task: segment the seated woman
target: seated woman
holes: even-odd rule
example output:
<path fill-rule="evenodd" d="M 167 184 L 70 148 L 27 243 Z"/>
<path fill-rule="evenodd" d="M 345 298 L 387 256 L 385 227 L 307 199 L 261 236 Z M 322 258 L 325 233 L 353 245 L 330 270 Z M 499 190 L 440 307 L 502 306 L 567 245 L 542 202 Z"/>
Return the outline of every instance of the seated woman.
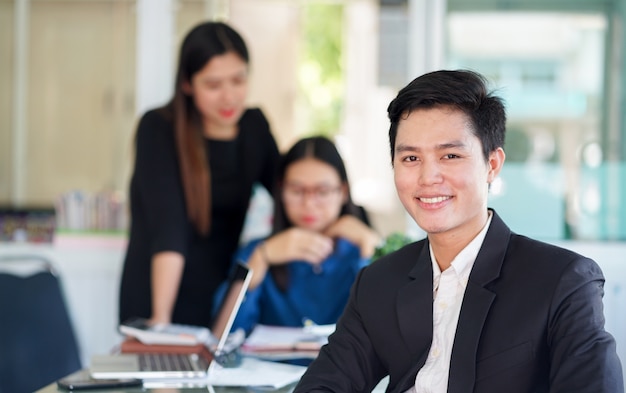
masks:
<path fill-rule="evenodd" d="M 350 288 L 359 270 L 368 263 L 381 239 L 377 233 L 369 227 L 364 211 L 352 202 L 346 170 L 343 161 L 334 144 L 326 137 L 312 137 L 299 140 L 282 158 L 278 170 L 272 235 L 265 239 L 254 240 L 240 250 L 236 259 L 247 263 L 254 270 L 249 290 L 233 325 L 233 329 L 242 328 L 248 333 L 258 324 L 281 326 L 303 326 L 305 320 L 318 324 L 335 324 L 347 301 Z"/>

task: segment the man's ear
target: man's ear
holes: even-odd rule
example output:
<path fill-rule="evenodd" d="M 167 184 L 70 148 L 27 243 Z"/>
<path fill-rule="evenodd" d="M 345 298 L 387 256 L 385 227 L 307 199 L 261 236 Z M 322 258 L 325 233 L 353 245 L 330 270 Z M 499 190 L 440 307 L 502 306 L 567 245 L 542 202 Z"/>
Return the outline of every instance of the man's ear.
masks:
<path fill-rule="evenodd" d="M 490 185 L 493 182 L 500 172 L 504 163 L 505 159 L 505 155 L 504 150 L 499 146 L 497 149 L 490 153 L 488 164 L 489 168 L 488 177 L 487 181 Z"/>

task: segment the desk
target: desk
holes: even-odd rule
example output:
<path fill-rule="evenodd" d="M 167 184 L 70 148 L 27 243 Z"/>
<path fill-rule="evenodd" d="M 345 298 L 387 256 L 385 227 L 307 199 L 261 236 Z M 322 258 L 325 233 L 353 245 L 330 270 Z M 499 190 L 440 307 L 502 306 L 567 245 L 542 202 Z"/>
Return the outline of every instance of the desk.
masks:
<path fill-rule="evenodd" d="M 176 387 L 160 388 L 146 389 L 141 387 L 122 389 L 117 388 L 110 390 L 93 390 L 99 392 L 132 393 L 152 392 L 157 393 L 195 393 L 199 392 L 222 393 L 291 393 L 295 387 L 296 383 L 276 390 L 262 389 L 258 389 L 247 387 L 184 387 L 180 388 Z M 68 393 L 68 391 L 58 388 L 56 382 L 54 382 L 39 390 L 35 393 L 60 393 L 58 392 Z M 381 393 L 385 392 L 388 382 L 388 377 L 385 377 L 372 391 L 372 393 Z M 86 369 L 80 372 L 88 372 Z M 90 390 L 83 390 L 86 392 L 90 392 Z M 79 390 L 77 392 L 83 392 Z"/>
<path fill-rule="evenodd" d="M 94 390 L 94 392 L 129 393 L 143 393 L 147 392 L 162 393 L 196 393 L 200 392 L 217 393 L 253 393 L 257 392 L 270 393 L 289 393 L 293 391 L 295 385 L 278 390 L 259 389 L 238 387 L 207 387 L 185 388 L 162 388 L 146 389 L 142 387 L 123 389 L 118 388 L 110 390 Z M 53 383 L 38 391 L 35 393 L 68 393 L 68 391 L 57 387 L 56 383 Z M 72 391 L 75 392 L 83 392 L 83 390 Z M 90 390 L 84 390 L 84 392 L 90 392 Z"/>
<path fill-rule="evenodd" d="M 112 389 L 99 389 L 93 391 L 102 392 L 129 393 L 142 393 L 146 392 L 163 393 L 195 393 L 199 392 L 220 393 L 251 393 L 255 392 L 272 393 L 291 393 L 295 387 L 295 384 L 279 389 L 275 390 L 270 390 L 266 388 L 258 389 L 243 387 L 214 387 L 210 386 L 196 387 L 166 387 L 148 389 L 141 387 L 137 387 L 122 389 L 118 388 Z M 68 391 L 57 387 L 56 381 L 39 390 L 35 393 L 56 393 L 61 392 L 68 393 Z M 90 390 L 77 390 L 73 392 L 90 392 Z M 82 370 L 81 373 L 88 373 L 88 370 Z"/>

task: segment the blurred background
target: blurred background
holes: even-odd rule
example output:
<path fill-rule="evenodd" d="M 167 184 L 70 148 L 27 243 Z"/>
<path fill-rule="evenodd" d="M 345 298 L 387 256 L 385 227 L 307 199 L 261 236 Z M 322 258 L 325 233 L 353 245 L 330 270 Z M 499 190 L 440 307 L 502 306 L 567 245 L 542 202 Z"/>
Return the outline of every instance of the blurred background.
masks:
<path fill-rule="evenodd" d="M 165 103 L 171 95 L 178 47 L 185 33 L 195 24 L 206 19 L 226 20 L 243 34 L 252 52 L 251 104 L 264 108 L 282 150 L 303 134 L 323 133 L 336 138 L 348 165 L 356 199 L 370 211 L 380 232 L 417 231 L 406 219 L 394 191 L 388 154 L 386 107 L 399 88 L 422 73 L 441 68 L 469 68 L 485 74 L 506 101 L 509 116 L 505 168 L 491 195 L 491 204 L 519 232 L 547 239 L 626 240 L 626 174 L 624 163 L 626 149 L 624 60 L 626 4 L 617 0 L 332 0 L 100 0 L 0 0 L 0 204 L 7 206 L 56 206 L 59 228 L 124 230 L 127 225 L 125 203 L 132 160 L 132 140 L 138 116 L 149 108 Z"/>
<path fill-rule="evenodd" d="M 192 26 L 208 19 L 226 20 L 243 35 L 251 51 L 250 105 L 263 108 L 281 149 L 286 150 L 297 138 L 319 132 L 335 138 L 347 165 L 355 200 L 369 211 L 374 225 L 383 235 L 398 231 L 417 238 L 423 236 L 398 201 L 393 183 L 388 143 L 387 105 L 401 87 L 423 73 L 438 69 L 468 68 L 483 73 L 506 102 L 508 113 L 505 166 L 490 195 L 490 203 L 516 232 L 572 248 L 599 261 L 607 279 L 604 300 L 608 330 L 617 336 L 619 353 L 626 368 L 626 202 L 626 2 L 622 0 L 0 0 L 0 254 L 39 253 L 51 258 L 59 268 L 81 347 L 83 363 L 87 367 L 91 353 L 106 353 L 121 338 L 116 334 L 118 285 L 128 223 L 127 194 L 133 159 L 132 142 L 138 118 L 147 109 L 164 104 L 171 97 L 178 49 L 182 38 Z M 252 203 L 247 229 L 257 237 L 267 230 L 271 206 L 260 191 Z"/>
<path fill-rule="evenodd" d="M 127 223 L 125 203 L 132 160 L 132 140 L 138 116 L 149 108 L 165 103 L 171 95 L 178 47 L 185 33 L 195 24 L 206 19 L 226 20 L 242 33 L 251 50 L 251 104 L 264 108 L 282 150 L 302 135 L 321 132 L 336 138 L 346 160 L 353 184 L 355 199 L 367 208 L 381 232 L 403 231 L 420 235 L 405 216 L 393 189 L 388 149 L 386 107 L 399 88 L 422 73 L 441 68 L 469 68 L 485 74 L 506 101 L 509 116 L 506 146 L 507 162 L 498 183 L 494 186 L 490 204 L 519 232 L 546 239 L 626 240 L 626 205 L 625 134 L 626 64 L 625 1 L 615 0 L 181 0 L 0 0 L 0 205 L 7 207 L 56 207 L 58 229 L 125 230 Z"/>

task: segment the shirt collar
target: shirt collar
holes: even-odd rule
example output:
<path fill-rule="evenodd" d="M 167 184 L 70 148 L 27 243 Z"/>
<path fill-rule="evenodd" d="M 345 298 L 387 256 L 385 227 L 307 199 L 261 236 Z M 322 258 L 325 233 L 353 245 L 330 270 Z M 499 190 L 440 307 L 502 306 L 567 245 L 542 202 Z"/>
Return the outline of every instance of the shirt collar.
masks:
<path fill-rule="evenodd" d="M 459 252 L 452 262 L 450 268 L 454 269 L 461 283 L 465 287 L 476 258 L 481 247 L 491 222 L 493 214 L 489 209 L 488 214 L 488 218 L 485 224 L 481 230 L 469 244 Z M 438 287 L 441 271 L 434 255 L 431 244 L 429 242 L 429 249 L 432 263 L 433 273 L 433 288 L 436 289 Z"/>

